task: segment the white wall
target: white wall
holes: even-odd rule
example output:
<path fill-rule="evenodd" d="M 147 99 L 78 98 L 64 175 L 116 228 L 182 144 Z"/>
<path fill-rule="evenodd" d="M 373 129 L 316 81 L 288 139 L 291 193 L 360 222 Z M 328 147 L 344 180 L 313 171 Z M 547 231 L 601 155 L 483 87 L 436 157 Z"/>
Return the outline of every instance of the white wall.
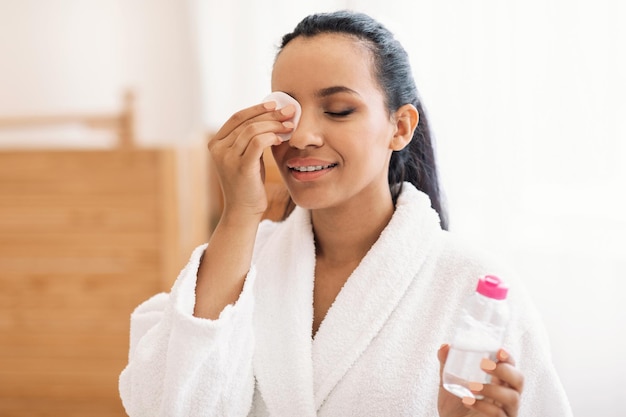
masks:
<path fill-rule="evenodd" d="M 249 0 L 228 2 L 213 0 L 190 0 L 191 10 L 194 17 L 198 40 L 198 53 L 202 77 L 203 119 L 205 125 L 215 130 L 236 111 L 256 103 L 270 93 L 270 78 L 273 61 L 282 35 L 292 30 L 296 23 L 308 13 L 333 10 L 339 7 L 344 7 L 345 1 L 339 0 L 306 0 L 295 2 L 290 0 L 254 1 Z"/>
<path fill-rule="evenodd" d="M 187 139 L 201 127 L 199 77 L 190 17 L 186 2 L 171 0 L 45 0 L 0 0 L 0 116 L 116 111 L 120 108 L 123 91 L 130 87 L 137 96 L 137 136 L 141 145 L 154 145 Z M 25 145 L 44 143 L 44 132 L 0 132 L 0 146 L 18 145 L 16 137 Z M 56 145 L 89 146 L 83 142 L 87 132 L 68 129 L 55 129 Z M 93 134 L 98 145 L 107 143 L 101 135 Z M 46 143 L 52 144 L 49 133 L 45 138 Z"/>

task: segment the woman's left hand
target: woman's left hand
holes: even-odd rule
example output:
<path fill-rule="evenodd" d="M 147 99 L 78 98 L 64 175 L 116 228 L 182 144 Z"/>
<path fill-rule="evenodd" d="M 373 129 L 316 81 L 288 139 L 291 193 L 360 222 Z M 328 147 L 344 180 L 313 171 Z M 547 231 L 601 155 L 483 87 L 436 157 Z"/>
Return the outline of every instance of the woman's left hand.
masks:
<path fill-rule="evenodd" d="M 518 417 L 520 401 L 524 383 L 524 378 L 521 372 L 515 368 L 515 363 L 512 357 L 501 348 L 497 354 L 497 363 L 485 358 L 481 364 L 481 368 L 493 377 L 490 384 L 475 384 L 473 392 L 484 397 L 479 400 L 469 397 L 461 399 L 444 389 L 441 381 L 443 368 L 450 349 L 449 345 L 443 345 L 438 352 L 438 357 L 440 364 L 440 385 L 438 399 L 438 411 L 440 417 Z"/>

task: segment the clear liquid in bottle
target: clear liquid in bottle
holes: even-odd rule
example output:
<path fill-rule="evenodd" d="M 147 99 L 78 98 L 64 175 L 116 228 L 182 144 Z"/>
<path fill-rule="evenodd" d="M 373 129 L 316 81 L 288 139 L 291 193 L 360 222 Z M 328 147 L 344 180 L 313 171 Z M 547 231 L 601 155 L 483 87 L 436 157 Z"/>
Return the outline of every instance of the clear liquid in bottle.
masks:
<path fill-rule="evenodd" d="M 480 399 L 483 397 L 475 394 L 469 389 L 469 383 L 474 382 L 485 384 L 490 382 L 490 376 L 480 368 L 480 364 L 483 358 L 495 359 L 496 351 L 490 351 L 484 350 L 480 351 L 472 350 L 468 350 L 451 347 L 447 359 L 443 375 L 443 385 L 446 390 L 459 397 L 470 397 Z"/>
<path fill-rule="evenodd" d="M 503 341 L 509 314 L 506 298 L 508 289 L 498 277 L 488 275 L 480 279 L 476 291 L 467 301 L 462 311 L 444 368 L 442 377 L 443 386 L 446 390 L 459 397 L 470 397 L 479 399 L 483 397 L 474 394 L 469 387 L 471 383 L 489 384 L 491 377 L 481 367 L 482 359 L 489 359 L 496 362 L 496 354 Z"/>

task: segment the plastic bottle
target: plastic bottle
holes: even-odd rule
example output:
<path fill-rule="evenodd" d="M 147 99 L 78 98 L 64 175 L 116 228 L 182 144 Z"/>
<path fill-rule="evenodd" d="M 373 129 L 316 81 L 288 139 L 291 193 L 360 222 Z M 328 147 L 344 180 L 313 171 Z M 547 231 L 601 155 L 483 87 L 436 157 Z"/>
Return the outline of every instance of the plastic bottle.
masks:
<path fill-rule="evenodd" d="M 490 382 L 490 375 L 484 372 L 480 367 L 481 359 L 488 358 L 495 361 L 497 352 L 501 346 L 504 338 L 510 314 L 506 298 L 508 289 L 499 277 L 488 275 L 479 280 L 475 293 L 468 299 L 463 307 L 460 320 L 451 344 L 450 350 L 443 371 L 443 385 L 446 390 L 461 398 L 468 397 L 480 399 L 482 397 L 471 392 L 468 386 L 470 382 L 485 384 Z"/>

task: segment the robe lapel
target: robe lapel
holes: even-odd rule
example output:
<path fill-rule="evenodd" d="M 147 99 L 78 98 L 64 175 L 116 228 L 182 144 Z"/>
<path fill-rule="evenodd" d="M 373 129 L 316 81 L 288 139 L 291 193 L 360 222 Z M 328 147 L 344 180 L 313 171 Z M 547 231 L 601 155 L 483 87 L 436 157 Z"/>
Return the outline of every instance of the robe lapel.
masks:
<path fill-rule="evenodd" d="M 436 214 L 432 211 L 427 196 L 406 185 L 393 218 L 380 237 L 349 278 L 329 310 L 316 335 L 312 348 L 315 409 L 319 409 L 329 394 L 358 359 L 381 329 L 401 300 L 426 259 L 435 239 L 436 234 L 440 231 Z"/>
<path fill-rule="evenodd" d="M 271 416 L 287 416 L 316 417 L 313 395 L 313 370 L 311 350 L 312 345 L 311 334 L 313 315 L 313 280 L 315 264 L 315 250 L 309 215 L 305 210 L 297 208 L 284 223 L 278 226 L 276 231 L 261 250 L 256 263 L 258 275 L 255 285 L 255 311 L 254 315 L 255 341 L 254 370 L 260 392 L 266 404 Z"/>

